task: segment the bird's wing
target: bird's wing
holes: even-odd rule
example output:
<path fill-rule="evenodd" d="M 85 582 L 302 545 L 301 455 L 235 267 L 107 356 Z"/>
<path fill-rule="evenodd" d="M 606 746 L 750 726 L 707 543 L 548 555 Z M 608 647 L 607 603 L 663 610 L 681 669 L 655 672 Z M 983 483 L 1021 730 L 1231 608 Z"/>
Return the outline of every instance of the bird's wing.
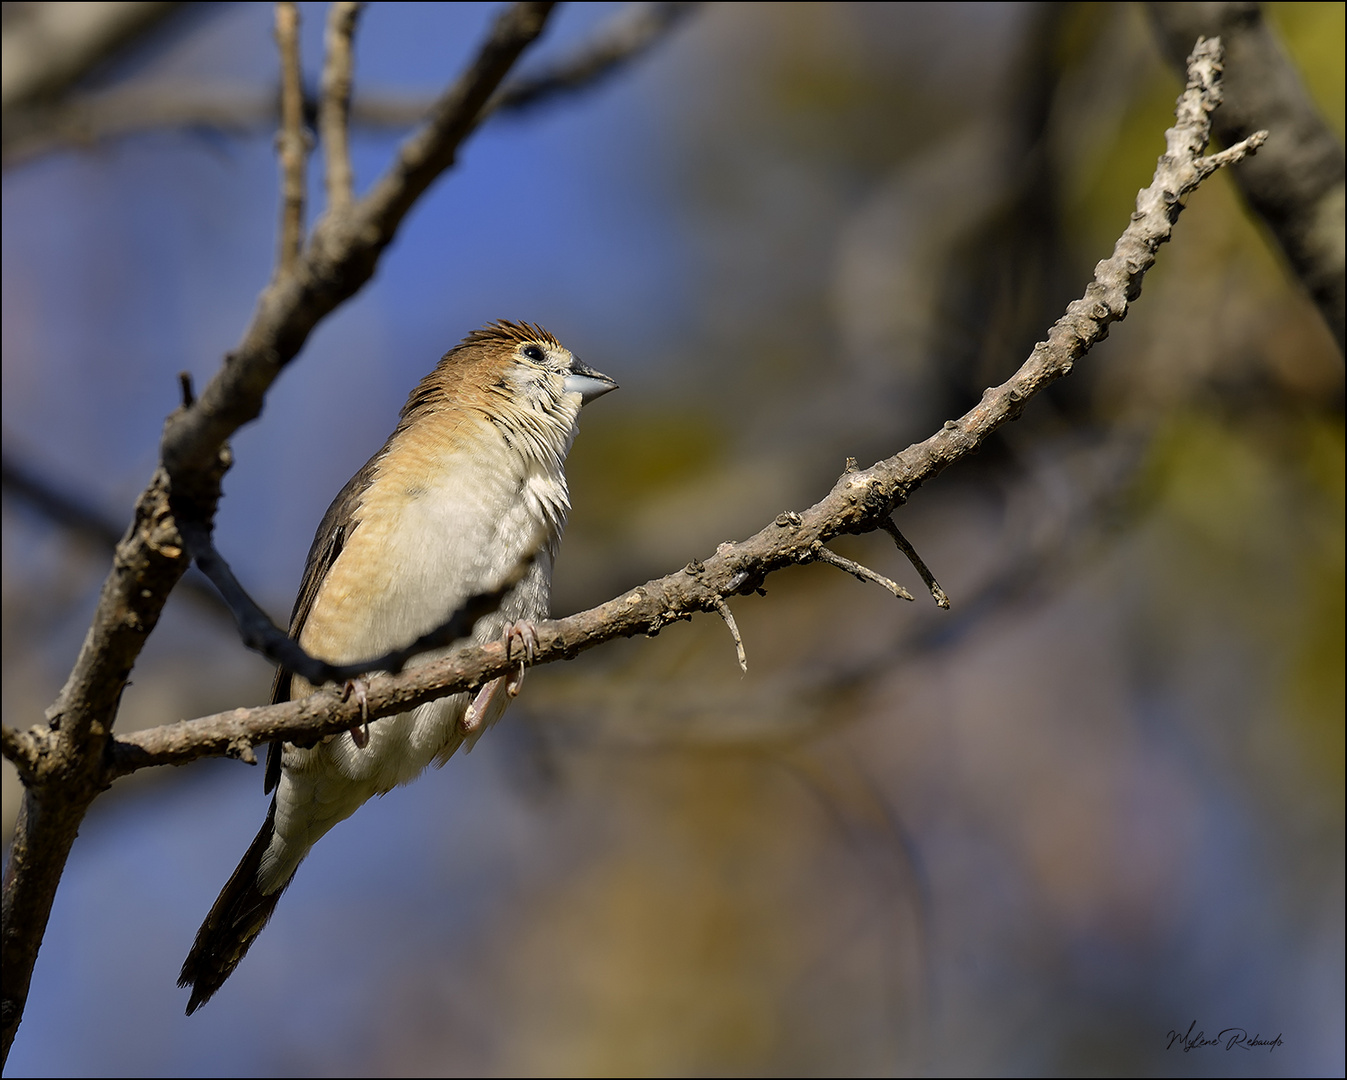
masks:
<path fill-rule="evenodd" d="M 352 477 L 330 505 L 317 530 L 307 558 L 305 571 L 292 613 L 288 635 L 298 641 L 322 585 L 358 523 L 355 515 L 366 489 L 371 481 L 386 446 L 377 453 Z M 264 781 L 264 793 L 270 793 L 279 781 L 282 761 L 282 742 L 277 740 L 270 743 Z M 290 700 L 292 685 L 292 672 L 278 666 L 273 684 L 270 703 L 275 704 Z"/>

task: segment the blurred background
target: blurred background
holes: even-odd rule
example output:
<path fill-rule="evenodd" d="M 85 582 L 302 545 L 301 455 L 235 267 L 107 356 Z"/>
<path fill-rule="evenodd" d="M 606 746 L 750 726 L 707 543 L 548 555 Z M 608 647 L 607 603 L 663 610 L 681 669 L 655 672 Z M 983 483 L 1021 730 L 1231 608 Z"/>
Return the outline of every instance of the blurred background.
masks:
<path fill-rule="evenodd" d="M 10 1062 L 11 1075 L 934 1074 L 1341 1075 L 1344 1069 L 1344 365 L 1329 332 L 1221 174 L 1195 193 L 1126 323 L 987 448 L 919 491 L 897 518 L 953 600 L 938 612 L 886 535 L 843 539 L 837 550 L 909 585 L 915 605 L 821 565 L 782 572 L 734 605 L 750 668 L 741 678 L 725 625 L 709 616 L 532 672 L 511 712 L 475 751 L 363 808 L 315 848 L 253 952 L 208 1007 L 188 1020 L 175 978 L 196 928 L 265 814 L 261 770 L 222 760 L 136 775 L 95 803 L 65 872 Z M 413 384 L 467 331 L 497 317 L 538 321 L 623 388 L 588 409 L 568 466 L 574 509 L 556 573 L 555 613 L 582 610 L 822 498 L 850 455 L 865 465 L 929 434 L 1014 370 L 1111 248 L 1152 171 L 1179 87 L 1139 6 L 1106 4 L 835 4 L 716 4 L 693 12 L 651 52 L 591 91 L 489 122 L 410 216 L 372 284 L 321 326 L 234 445 L 216 539 L 244 583 L 283 623 L 318 519 L 340 486 L 384 440 Z M 185 369 L 202 385 L 241 335 L 274 261 L 278 185 L 269 112 L 278 74 L 268 4 L 190 4 L 135 38 L 78 86 L 88 102 L 217 102 L 191 125 L 7 145 L 3 187 L 3 437 L 6 459 L 124 528 Z M 7 475 L 3 523 L 3 722 L 34 725 L 70 670 L 108 566 L 108 550 L 32 507 Z M 271 675 L 215 610 L 178 590 L 134 673 L 118 723 L 127 730 L 266 701 Z M 459 72 L 499 8 L 488 4 L 378 4 L 366 10 L 357 38 L 356 100 L 413 110 Z M 1274 4 L 1267 13 L 1339 138 L 1344 124 L 1343 4 Z M 623 5 L 561 6 L 522 72 L 576 49 Z M 374 119 L 354 130 L 357 183 L 372 182 L 407 129 Z M 1192 1025 L 1282 1037 L 1273 1052 L 1167 1047 Z M 316 82 L 327 5 L 301 4 L 306 72 Z M 6 763 L 5 837 L 20 789 Z M 34 5 L 5 5 L 6 34 Z"/>

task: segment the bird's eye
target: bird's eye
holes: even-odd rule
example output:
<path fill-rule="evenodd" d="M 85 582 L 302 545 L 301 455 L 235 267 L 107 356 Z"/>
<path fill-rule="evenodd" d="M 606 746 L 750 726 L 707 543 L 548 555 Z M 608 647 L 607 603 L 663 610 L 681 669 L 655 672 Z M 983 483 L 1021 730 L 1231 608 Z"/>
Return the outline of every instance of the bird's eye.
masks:
<path fill-rule="evenodd" d="M 545 355 L 542 349 L 538 345 L 530 344 L 523 347 L 521 351 L 522 356 L 535 363 L 541 363 L 545 360 Z"/>

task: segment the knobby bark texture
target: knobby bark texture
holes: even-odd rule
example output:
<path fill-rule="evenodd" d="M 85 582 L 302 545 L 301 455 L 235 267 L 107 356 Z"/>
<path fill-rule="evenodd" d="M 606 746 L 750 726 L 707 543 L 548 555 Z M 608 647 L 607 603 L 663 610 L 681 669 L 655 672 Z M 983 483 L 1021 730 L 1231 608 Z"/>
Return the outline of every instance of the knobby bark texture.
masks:
<path fill-rule="evenodd" d="M 1163 49 L 1177 70 L 1184 71 L 1188 49 L 1199 35 L 1221 38 L 1230 72 L 1224 87 L 1225 101 L 1213 124 L 1217 140 L 1230 147 L 1261 128 L 1273 133 L 1255 161 L 1234 172 L 1233 180 L 1252 210 L 1267 225 L 1294 272 L 1307 289 L 1336 338 L 1340 350 L 1347 352 L 1347 160 L 1344 147 L 1316 108 L 1296 68 L 1263 18 L 1262 6 L 1256 3 L 1154 3 L 1147 5 Z"/>

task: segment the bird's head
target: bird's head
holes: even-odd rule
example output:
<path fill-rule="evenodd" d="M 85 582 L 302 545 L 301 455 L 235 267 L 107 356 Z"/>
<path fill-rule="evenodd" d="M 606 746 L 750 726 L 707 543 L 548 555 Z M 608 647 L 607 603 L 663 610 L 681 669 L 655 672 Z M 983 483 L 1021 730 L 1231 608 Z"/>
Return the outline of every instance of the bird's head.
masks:
<path fill-rule="evenodd" d="M 474 331 L 448 353 L 412 394 L 403 410 L 401 428 L 415 423 L 420 417 L 438 412 L 445 406 L 470 409 L 487 418 L 513 445 L 520 436 L 536 456 L 564 458 L 575 435 L 577 417 L 581 406 L 618 387 L 613 379 L 583 364 L 548 331 L 537 325 L 500 320 Z"/>

